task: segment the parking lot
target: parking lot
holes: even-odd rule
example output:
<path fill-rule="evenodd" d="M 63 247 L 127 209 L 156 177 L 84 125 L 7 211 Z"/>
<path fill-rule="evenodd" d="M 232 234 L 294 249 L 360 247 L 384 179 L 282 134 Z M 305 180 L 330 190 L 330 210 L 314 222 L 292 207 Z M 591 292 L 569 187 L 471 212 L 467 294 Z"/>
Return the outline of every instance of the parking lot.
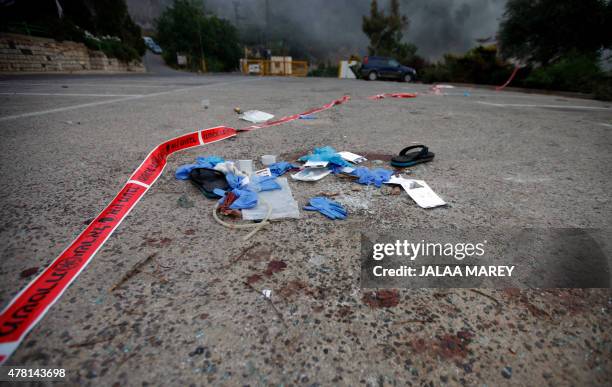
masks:
<path fill-rule="evenodd" d="M 301 112 L 349 94 L 352 100 L 316 115 L 316 119 L 292 121 L 279 126 L 242 133 L 233 139 L 182 152 L 170 158 L 165 172 L 62 297 L 9 360 L 9 364 L 66 368 L 72 383 L 164 384 L 265 385 L 400 385 L 445 384 L 494 385 L 601 385 L 612 377 L 610 322 L 611 295 L 608 289 L 569 290 L 421 289 L 400 291 L 397 306 L 379 309 L 366 302 L 359 280 L 360 231 L 374 230 L 393 232 L 428 227 L 571 227 L 610 230 L 612 226 L 612 104 L 601 101 L 457 86 L 445 95 L 429 94 L 429 85 L 316 78 L 265 78 L 230 75 L 198 76 L 178 74 L 143 75 L 82 75 L 0 76 L 0 197 L 0 299 L 3 306 L 34 277 L 19 274 L 30 268 L 45 268 L 108 203 L 154 146 L 180 134 L 215 126 L 245 127 L 233 108 L 262 110 L 278 117 Z M 174 179 L 174 169 L 202 155 L 218 155 L 228 159 L 256 159 L 272 153 L 289 162 L 325 144 L 362 155 L 384 167 L 390 157 L 412 143 L 425 143 L 436 155 L 434 161 L 411 169 L 412 175 L 425 181 L 450 205 L 430 210 L 418 208 L 405 193 L 393 196 L 373 187 L 359 187 L 331 175 L 316 183 L 289 181 L 294 197 L 302 205 L 320 192 L 336 192 L 350 213 L 346 221 L 331 221 L 316 213 L 302 211 L 301 218 L 275 222 L 245 242 L 241 238 L 246 232 L 222 228 L 211 217 L 214 201 L 206 200 L 190 183 Z M 254 287 L 245 286 L 246 279 L 263 271 L 271 261 L 285 261 L 287 268 L 259 280 Z M 135 264 L 154 254 L 153 261 L 115 290 L 110 290 Z M 418 98 L 370 100 L 366 97 L 385 92 L 419 92 Z M 612 244 L 608 234 L 597 241 L 611 258 Z M 272 289 L 272 304 L 256 292 L 262 289 Z"/>

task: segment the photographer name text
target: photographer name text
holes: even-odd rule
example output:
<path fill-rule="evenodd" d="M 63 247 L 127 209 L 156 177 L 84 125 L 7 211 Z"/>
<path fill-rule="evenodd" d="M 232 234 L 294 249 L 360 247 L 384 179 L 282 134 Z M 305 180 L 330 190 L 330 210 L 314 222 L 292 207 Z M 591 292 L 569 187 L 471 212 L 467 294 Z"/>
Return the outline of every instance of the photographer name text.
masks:
<path fill-rule="evenodd" d="M 379 277 L 511 277 L 515 266 L 504 266 L 506 265 L 494 266 L 477 265 L 471 266 L 447 265 L 425 265 L 417 268 L 409 266 L 402 266 L 395 268 L 385 268 L 382 266 L 373 266 L 373 272 L 374 276 Z"/>

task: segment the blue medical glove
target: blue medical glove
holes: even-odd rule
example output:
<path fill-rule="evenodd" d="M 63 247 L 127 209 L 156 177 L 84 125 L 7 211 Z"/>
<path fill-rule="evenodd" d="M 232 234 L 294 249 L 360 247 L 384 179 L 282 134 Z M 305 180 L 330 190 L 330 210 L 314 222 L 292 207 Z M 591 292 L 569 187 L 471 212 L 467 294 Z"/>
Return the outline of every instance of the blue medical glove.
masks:
<path fill-rule="evenodd" d="M 342 173 L 342 170 L 346 167 L 342 166 L 341 166 L 331 163 L 326 167 L 331 170 L 333 174 L 337 174 Z"/>
<path fill-rule="evenodd" d="M 196 157 L 196 164 L 188 164 L 178 167 L 175 173 L 175 178 L 182 180 L 188 180 L 191 171 L 196 168 L 208 168 L 212 169 L 217 163 L 225 161 L 222 157 L 214 156 L 210 156 L 208 157 Z"/>
<path fill-rule="evenodd" d="M 270 169 L 271 173 L 274 177 L 277 177 L 282 175 L 288 171 L 294 168 L 299 168 L 298 166 L 294 166 L 294 165 L 288 162 L 284 162 L 280 161 L 282 162 L 277 162 L 269 165 L 268 168 Z"/>
<path fill-rule="evenodd" d="M 238 176 L 230 172 L 228 172 L 225 176 L 228 183 L 232 189 L 234 189 L 239 188 L 242 184 L 244 178 L 240 176 Z"/>
<path fill-rule="evenodd" d="M 190 173 L 193 169 L 201 167 L 197 164 L 187 164 L 185 165 L 179 166 L 176 171 L 175 174 L 176 179 L 185 180 L 191 179 L 190 178 Z"/>
<path fill-rule="evenodd" d="M 227 192 L 219 188 L 215 188 L 213 191 L 214 193 L 220 197 L 219 201 L 219 204 L 223 204 L 225 200 L 225 196 Z"/>
<path fill-rule="evenodd" d="M 238 189 L 238 188 L 231 191 L 238 197 L 229 207 L 231 209 L 245 209 L 252 208 L 256 206 L 258 202 L 258 197 L 256 193 L 252 191 L 244 189 Z"/>
<path fill-rule="evenodd" d="M 276 178 L 273 176 L 259 176 L 255 175 L 251 177 L 251 180 L 247 186 L 251 190 L 256 192 L 263 191 L 268 191 L 277 189 L 281 189 L 281 186 L 276 182 Z"/>
<path fill-rule="evenodd" d="M 393 171 L 387 170 L 382 168 L 378 168 L 371 171 L 374 177 L 374 181 L 373 181 L 376 187 L 381 187 L 381 185 L 385 182 L 389 180 L 393 173 Z"/>
<path fill-rule="evenodd" d="M 211 168 L 211 169 L 217 164 L 225 161 L 222 157 L 216 156 L 208 156 L 204 157 L 197 157 L 196 160 L 197 163 L 202 164 L 207 163 L 211 165 L 211 166 L 207 168 Z"/>
<path fill-rule="evenodd" d="M 312 211 L 317 211 L 321 213 L 327 217 L 333 220 L 338 219 L 346 219 L 347 215 L 347 211 L 343 208 L 341 204 L 330 200 L 324 197 L 314 197 L 310 199 L 309 205 L 304 207 L 305 210 Z"/>
<path fill-rule="evenodd" d="M 368 185 L 373 184 L 377 187 L 379 187 L 385 182 L 389 180 L 393 173 L 393 171 L 387 170 L 382 168 L 378 168 L 373 170 L 363 167 L 359 167 L 354 170 L 351 174 L 359 178 L 358 183 Z"/>
<path fill-rule="evenodd" d="M 298 159 L 301 161 L 324 161 L 341 166 L 348 166 L 352 165 L 345 160 L 337 153 L 335 149 L 329 146 L 323 147 L 314 149 L 313 153 L 303 156 Z"/>

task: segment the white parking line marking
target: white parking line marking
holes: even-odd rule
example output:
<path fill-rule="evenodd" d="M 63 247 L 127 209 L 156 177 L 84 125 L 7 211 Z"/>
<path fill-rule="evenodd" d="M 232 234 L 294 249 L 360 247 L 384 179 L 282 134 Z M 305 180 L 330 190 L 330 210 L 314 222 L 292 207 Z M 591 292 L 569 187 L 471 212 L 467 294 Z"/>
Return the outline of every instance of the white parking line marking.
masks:
<path fill-rule="evenodd" d="M 159 88 L 175 86 L 172 84 L 148 84 L 144 83 L 140 84 L 131 84 L 111 82 L 103 83 L 99 84 L 83 83 L 74 83 L 68 82 L 64 83 L 59 81 L 57 82 L 36 83 L 16 82 L 0 82 L 0 85 L 28 86 L 61 86 L 76 87 L 80 86 L 95 87 L 150 87 Z"/>
<path fill-rule="evenodd" d="M 69 93 L 48 93 L 26 92 L 0 92 L 0 95 L 13 95 L 36 96 L 73 96 L 96 97 L 140 97 L 144 95 L 140 94 L 91 94 Z"/>
<path fill-rule="evenodd" d="M 513 104 L 495 103 L 480 101 L 476 101 L 476 103 L 492 106 L 501 107 L 537 107 L 550 108 L 573 109 L 596 110 L 612 110 L 612 108 L 605 107 L 589 106 L 565 105 L 555 105 L 533 104 Z"/>
<path fill-rule="evenodd" d="M 612 128 L 612 124 L 597 122 L 595 122 L 595 123 L 600 125 L 606 127 Z"/>
<path fill-rule="evenodd" d="M 219 86 L 260 80 L 257 78 L 250 78 L 248 79 L 243 79 L 236 81 L 221 82 L 189 87 L 142 95 L 94 102 L 81 104 L 35 112 L 26 113 L 2 117 L 0 117 L 0 121 L 5 121 L 42 115 L 66 111 L 89 107 L 104 105 L 113 103 L 126 101 L 146 98 L 181 92 L 211 86 Z"/>

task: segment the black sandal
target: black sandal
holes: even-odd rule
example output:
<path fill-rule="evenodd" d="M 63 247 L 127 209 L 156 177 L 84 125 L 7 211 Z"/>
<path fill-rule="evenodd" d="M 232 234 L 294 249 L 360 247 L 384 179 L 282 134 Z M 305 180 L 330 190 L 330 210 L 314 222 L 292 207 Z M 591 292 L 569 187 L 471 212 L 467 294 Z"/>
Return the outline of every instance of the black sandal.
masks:
<path fill-rule="evenodd" d="M 221 197 L 212 191 L 217 188 L 224 190 L 224 191 L 230 189 L 230 187 L 226 180 L 225 176 L 222 172 L 208 168 L 195 168 L 190 173 L 190 181 L 202 192 L 204 196 L 210 199 L 220 198 Z"/>
<path fill-rule="evenodd" d="M 405 148 L 400 152 L 398 156 L 394 156 L 391 160 L 391 165 L 395 167 L 409 167 L 421 163 L 427 162 L 433 160 L 435 154 L 429 151 L 428 147 L 424 145 L 414 145 Z M 407 153 L 409 151 L 413 149 L 420 149 L 420 151 Z"/>

